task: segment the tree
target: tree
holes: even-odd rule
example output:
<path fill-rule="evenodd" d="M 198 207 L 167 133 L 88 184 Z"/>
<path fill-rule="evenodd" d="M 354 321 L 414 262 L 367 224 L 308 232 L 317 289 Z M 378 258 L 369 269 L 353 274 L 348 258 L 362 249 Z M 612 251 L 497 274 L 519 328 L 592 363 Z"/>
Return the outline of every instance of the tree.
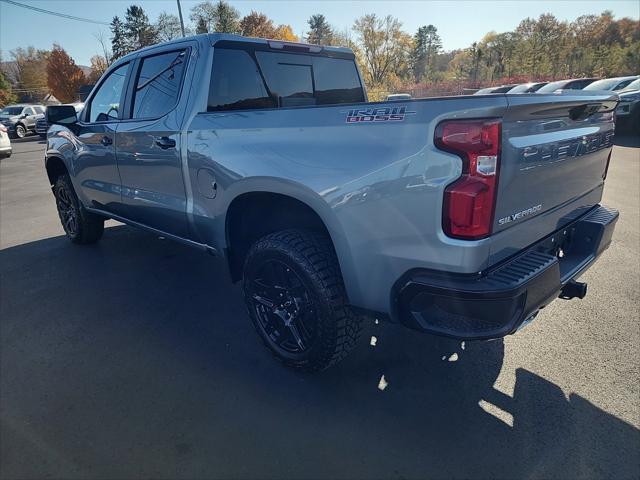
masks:
<path fill-rule="evenodd" d="M 111 38 L 112 48 L 112 60 L 116 60 L 121 57 L 127 54 L 129 50 L 126 40 L 124 26 L 122 22 L 118 16 L 114 16 L 110 25 L 110 27 L 112 34 Z"/>
<path fill-rule="evenodd" d="M 206 32 L 235 33 L 240 33 L 240 14 L 235 8 L 223 0 L 219 0 L 214 5 L 210 0 L 206 0 L 192 7 L 190 16 L 191 20 L 197 24 L 199 29 L 206 26 Z"/>
<path fill-rule="evenodd" d="M 272 38 L 274 39 L 286 41 L 295 42 L 299 41 L 299 38 L 294 34 L 291 25 L 279 25 L 275 30 L 274 34 Z"/>
<path fill-rule="evenodd" d="M 0 108 L 12 103 L 16 102 L 17 98 L 13 91 L 11 84 L 5 76 L 4 72 L 0 71 Z"/>
<path fill-rule="evenodd" d="M 394 72 L 399 77 L 403 75 L 407 65 L 407 47 L 411 40 L 409 36 L 401 30 L 402 22 L 389 15 L 381 19 L 375 14 L 367 14 L 355 20 L 353 28 L 358 37 L 367 77 L 372 85 L 378 86 L 382 85 L 387 76 Z"/>
<path fill-rule="evenodd" d="M 16 49 L 11 52 L 14 61 L 9 75 L 19 92 L 19 100 L 27 102 L 40 102 L 48 92 L 47 81 L 47 60 L 50 52 L 43 50 L 37 50 L 31 46 L 25 49 L 21 47 Z"/>
<path fill-rule="evenodd" d="M 273 21 L 264 14 L 252 10 L 249 14 L 242 18 L 240 25 L 240 31 L 243 36 L 263 38 L 275 38 L 276 27 L 274 26 Z"/>
<path fill-rule="evenodd" d="M 159 41 L 168 41 L 182 37 L 182 31 L 179 17 L 175 15 L 165 12 L 161 12 L 158 17 L 154 26 L 157 33 Z M 185 35 L 189 34 L 188 28 L 185 28 Z"/>
<path fill-rule="evenodd" d="M 208 29 L 206 20 L 204 18 L 200 17 L 197 22 L 196 29 L 196 34 L 201 34 L 208 33 Z"/>
<path fill-rule="evenodd" d="M 108 62 L 103 55 L 95 55 L 90 58 L 91 66 L 91 72 L 85 81 L 89 84 L 95 84 L 100 78 L 104 73 L 108 67 Z"/>
<path fill-rule="evenodd" d="M 436 59 L 442 47 L 442 43 L 435 26 L 429 25 L 420 27 L 414 37 L 413 48 L 411 54 L 411 61 L 414 78 L 416 83 L 422 82 L 426 75 L 430 81 L 435 79 Z"/>
<path fill-rule="evenodd" d="M 322 45 L 332 45 L 334 35 L 333 30 L 326 20 L 325 16 L 321 14 L 313 14 L 308 20 L 309 30 L 306 36 L 306 40 L 308 43 Z"/>
<path fill-rule="evenodd" d="M 155 29 L 150 23 L 148 17 L 142 8 L 136 5 L 132 5 L 127 8 L 124 25 L 124 33 L 127 47 L 130 52 L 152 45 L 158 42 L 158 35 Z"/>
<path fill-rule="evenodd" d="M 53 48 L 48 58 L 46 70 L 47 72 L 47 84 L 49 89 L 54 96 L 64 103 L 70 103 L 78 99 L 77 93 L 79 89 L 85 82 L 85 77 L 83 71 L 75 63 L 75 62 L 60 45 L 54 44 Z"/>

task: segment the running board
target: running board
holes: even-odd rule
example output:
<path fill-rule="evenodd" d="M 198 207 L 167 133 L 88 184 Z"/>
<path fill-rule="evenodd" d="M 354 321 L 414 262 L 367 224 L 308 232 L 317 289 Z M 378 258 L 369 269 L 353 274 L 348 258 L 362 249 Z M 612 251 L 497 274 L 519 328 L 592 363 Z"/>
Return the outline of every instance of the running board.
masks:
<path fill-rule="evenodd" d="M 98 209 L 85 207 L 86 210 L 92 213 L 111 219 L 118 221 L 133 227 L 148 231 L 149 232 L 173 240 L 191 247 L 202 250 L 214 256 L 218 255 L 217 249 L 208 245 L 199 243 L 192 240 L 188 239 L 156 229 L 140 223 L 115 214 Z"/>

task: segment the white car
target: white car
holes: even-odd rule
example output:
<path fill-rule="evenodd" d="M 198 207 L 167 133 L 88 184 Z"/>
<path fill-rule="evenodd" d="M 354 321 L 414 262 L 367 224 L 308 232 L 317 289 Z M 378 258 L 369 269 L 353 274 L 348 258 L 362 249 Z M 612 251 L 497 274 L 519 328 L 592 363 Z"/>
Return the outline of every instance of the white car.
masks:
<path fill-rule="evenodd" d="M 4 125 L 0 124 L 0 158 L 7 158 L 11 156 L 12 152 L 12 148 L 10 140 L 7 129 Z"/>

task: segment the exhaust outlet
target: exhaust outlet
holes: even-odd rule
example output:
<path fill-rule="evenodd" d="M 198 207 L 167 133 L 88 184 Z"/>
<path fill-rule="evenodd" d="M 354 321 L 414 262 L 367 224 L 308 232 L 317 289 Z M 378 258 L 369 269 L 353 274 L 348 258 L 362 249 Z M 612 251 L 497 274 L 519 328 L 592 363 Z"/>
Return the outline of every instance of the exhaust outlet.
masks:
<path fill-rule="evenodd" d="M 587 283 L 579 282 L 574 280 L 570 280 L 561 290 L 559 298 L 563 299 L 567 299 L 577 298 L 582 299 L 586 296 L 587 290 Z"/>

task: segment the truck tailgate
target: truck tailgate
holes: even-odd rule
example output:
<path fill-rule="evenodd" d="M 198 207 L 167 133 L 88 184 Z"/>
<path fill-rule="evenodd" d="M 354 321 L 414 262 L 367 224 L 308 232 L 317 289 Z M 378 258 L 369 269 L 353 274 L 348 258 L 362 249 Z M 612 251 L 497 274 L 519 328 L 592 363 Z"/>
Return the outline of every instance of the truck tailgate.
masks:
<path fill-rule="evenodd" d="M 506 95 L 509 105 L 503 118 L 502 128 L 501 161 L 493 232 L 498 234 L 510 229 L 518 229 L 507 237 L 519 239 L 510 247 L 521 248 L 530 238 L 530 243 L 558 229 L 600 202 L 614 134 L 613 112 L 617 103 L 617 95 L 576 91 L 557 94 Z"/>

